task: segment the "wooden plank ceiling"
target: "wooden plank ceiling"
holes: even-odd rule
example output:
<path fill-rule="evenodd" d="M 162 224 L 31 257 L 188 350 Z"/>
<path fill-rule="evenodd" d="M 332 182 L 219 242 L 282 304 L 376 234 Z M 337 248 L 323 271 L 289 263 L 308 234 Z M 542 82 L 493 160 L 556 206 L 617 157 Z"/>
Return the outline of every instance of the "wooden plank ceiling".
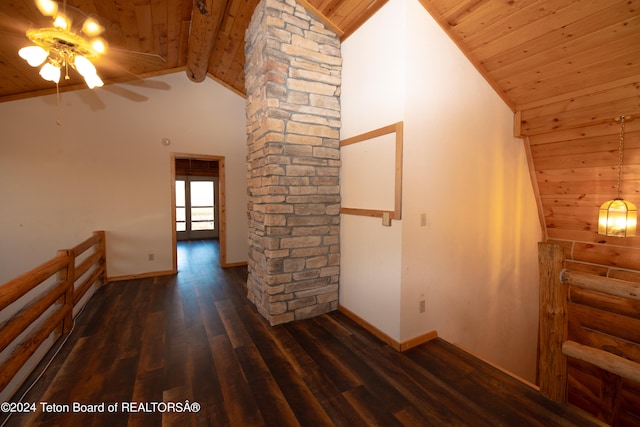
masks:
<path fill-rule="evenodd" d="M 434 16 L 513 110 L 533 111 L 538 106 L 600 91 L 615 85 L 628 94 L 626 108 L 638 107 L 631 92 L 638 90 L 633 85 L 640 73 L 640 13 L 639 0 L 421 0 L 426 9 Z M 98 18 L 106 28 L 105 36 L 110 46 L 109 54 L 97 67 L 105 82 L 129 80 L 137 77 L 174 71 L 193 63 L 204 63 L 207 74 L 240 93 L 244 93 L 244 34 L 257 0 L 140 0 L 134 2 L 119 0 L 67 0 L 69 14 L 79 11 Z M 52 19 L 41 16 L 32 0 L 3 0 L 0 4 L 0 98 L 21 96 L 50 87 L 51 83 L 45 82 L 16 54 L 19 48 L 29 44 L 24 34 L 28 28 L 49 26 Z M 302 4 L 309 5 L 330 22 L 344 40 L 388 0 L 307 0 Z M 547 130 L 545 117 L 567 108 L 554 103 L 553 107 L 524 116 L 526 134 Z M 591 121 L 605 121 L 620 113 L 611 106 Z M 556 124 L 556 128 L 583 124 L 580 117 L 571 116 Z M 197 57 L 189 58 L 191 52 L 198 52 Z M 76 80 L 62 83 L 73 85 Z"/>
<path fill-rule="evenodd" d="M 240 94 L 244 94 L 244 39 L 245 31 L 258 0 L 67 0 L 66 11 L 78 24 L 87 16 L 96 17 L 106 29 L 103 35 L 109 45 L 109 53 L 96 64 L 100 77 L 108 84 L 132 80 L 188 68 L 187 75 L 198 82 L 208 75 Z M 30 44 L 24 33 L 29 29 L 51 26 L 51 18 L 42 16 L 36 7 L 34 0 L 1 0 L 0 9 L 0 102 L 55 92 L 53 84 L 40 78 L 36 69 L 32 68 L 16 54 L 20 48 Z M 306 6 L 320 13 L 340 35 L 348 36 L 382 6 L 387 0 L 311 0 Z M 69 81 L 60 81 L 61 91 L 86 88 L 73 70 Z M 60 1 L 60 10 L 65 6 Z"/>
<path fill-rule="evenodd" d="M 539 212 L 548 238 L 565 241 L 584 250 L 584 258 L 600 263 L 611 254 L 592 255 L 594 243 L 640 249 L 640 237 L 628 239 L 606 238 L 596 234 L 597 209 L 600 203 L 616 196 L 619 125 L 613 119 L 623 114 L 638 117 L 628 122 L 625 144 L 622 195 L 640 206 L 640 0 L 420 0 L 424 7 L 440 24 L 516 115 L 515 129 L 529 144 L 532 175 L 539 198 Z M 208 75 L 240 94 L 244 94 L 244 34 L 257 0 L 67 0 L 68 7 L 98 17 L 106 28 L 104 36 L 110 44 L 110 52 L 97 66 L 106 83 L 120 82 L 184 69 L 192 80 L 198 81 Z M 51 93 L 54 89 L 17 55 L 18 48 L 28 44 L 24 34 L 28 28 L 49 25 L 50 19 L 41 17 L 32 0 L 1 0 L 0 9 L 0 101 Z M 327 22 L 344 40 L 388 0 L 301 0 L 303 4 Z M 620 265 L 640 269 L 640 253 L 623 254 L 614 251 Z M 61 84 L 62 91 L 85 87 L 74 78 Z"/>

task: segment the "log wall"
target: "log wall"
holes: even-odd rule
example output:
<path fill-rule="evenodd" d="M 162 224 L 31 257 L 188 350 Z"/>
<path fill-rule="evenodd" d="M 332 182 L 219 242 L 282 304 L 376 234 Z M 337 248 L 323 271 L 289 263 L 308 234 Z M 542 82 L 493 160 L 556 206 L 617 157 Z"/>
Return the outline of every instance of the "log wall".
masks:
<path fill-rule="evenodd" d="M 609 424 L 618 426 L 637 425 L 640 418 L 640 273 L 608 267 L 601 267 L 564 259 L 565 247 L 560 244 L 540 243 L 541 284 L 540 289 L 540 339 L 539 382 L 542 393 L 556 400 L 566 402 L 581 408 Z"/>

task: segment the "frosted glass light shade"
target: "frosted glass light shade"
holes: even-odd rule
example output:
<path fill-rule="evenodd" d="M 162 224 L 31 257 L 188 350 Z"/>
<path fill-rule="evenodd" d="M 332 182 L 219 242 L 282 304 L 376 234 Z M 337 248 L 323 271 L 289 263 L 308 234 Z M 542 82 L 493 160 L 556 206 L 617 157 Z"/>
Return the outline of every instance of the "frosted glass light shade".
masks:
<path fill-rule="evenodd" d="M 47 61 L 41 69 L 39 73 L 44 80 L 55 82 L 56 84 L 59 83 L 61 72 L 60 68 L 55 66 Z"/>
<path fill-rule="evenodd" d="M 615 237 L 632 237 L 636 235 L 637 219 L 637 208 L 633 203 L 619 198 L 608 201 L 601 205 L 599 213 L 598 235 L 599 234 Z"/>
<path fill-rule="evenodd" d="M 58 10 L 58 6 L 57 3 L 51 0 L 37 0 L 36 5 L 40 12 L 45 16 L 55 16 Z"/>
<path fill-rule="evenodd" d="M 74 59 L 74 64 L 79 73 L 86 79 L 89 76 L 96 74 L 96 69 L 94 65 L 88 59 L 83 56 L 76 56 Z"/>
<path fill-rule="evenodd" d="M 40 46 L 35 46 L 31 46 L 25 47 L 19 50 L 19 56 L 24 59 L 28 62 L 31 67 L 36 67 L 42 64 L 48 56 L 48 52 Z"/>
<path fill-rule="evenodd" d="M 90 89 L 92 89 L 96 87 L 102 87 L 104 84 L 100 77 L 96 74 L 92 74 L 94 75 L 83 76 L 87 85 Z"/>
<path fill-rule="evenodd" d="M 96 36 L 100 34 L 104 31 L 104 27 L 101 26 L 95 19 L 91 18 L 87 18 L 84 22 L 82 27 L 82 31 L 87 35 L 91 37 Z"/>
<path fill-rule="evenodd" d="M 83 76 L 87 85 L 91 89 L 103 86 L 103 82 L 97 74 L 95 66 L 86 58 L 82 56 L 78 56 L 74 58 L 74 64 L 79 73 Z"/>
<path fill-rule="evenodd" d="M 68 30 L 71 26 L 71 22 L 70 21 L 66 16 L 62 14 L 58 14 L 55 18 L 53 23 L 54 27 L 59 28 L 64 30 Z"/>
<path fill-rule="evenodd" d="M 106 53 L 107 49 L 107 44 L 105 40 L 99 37 L 95 38 L 91 40 L 91 45 L 93 49 L 97 54 L 102 55 Z"/>

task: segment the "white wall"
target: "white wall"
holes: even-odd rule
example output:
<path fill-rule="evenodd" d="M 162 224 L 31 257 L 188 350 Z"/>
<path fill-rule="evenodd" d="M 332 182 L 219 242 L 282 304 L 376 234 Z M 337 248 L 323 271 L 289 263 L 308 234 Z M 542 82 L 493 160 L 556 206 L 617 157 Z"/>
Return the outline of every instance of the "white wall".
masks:
<path fill-rule="evenodd" d="M 400 2 L 390 7 L 386 6 L 379 11 L 363 26 L 342 44 L 343 63 L 341 97 L 342 122 L 341 140 L 404 120 L 405 96 L 403 85 L 405 71 L 404 46 L 406 34 L 403 29 L 387 23 L 402 21 L 404 12 Z M 380 219 L 361 216 L 341 215 L 341 252 L 340 305 L 355 313 L 392 338 L 398 339 L 401 332 L 400 320 L 401 288 L 401 228 L 395 220 L 393 227 L 382 227 Z"/>
<path fill-rule="evenodd" d="M 245 153 L 246 149 L 245 122 L 245 99 L 209 79 L 199 84 L 189 81 L 184 71 L 143 81 L 138 85 L 118 84 L 91 91 L 87 90 L 61 94 L 61 106 L 58 113 L 55 95 L 0 104 L 0 219 L 0 284 L 55 256 L 56 250 L 73 246 L 91 235 L 92 231 L 101 229 L 107 232 L 108 276 L 113 277 L 167 271 L 172 269 L 170 152 L 225 156 L 226 161 L 227 259 L 229 263 L 246 261 L 247 248 Z M 169 147 L 160 144 L 165 136 L 173 141 Z M 156 259 L 148 261 L 148 253 L 154 253 Z M 59 114 L 63 125 L 55 125 Z"/>
<path fill-rule="evenodd" d="M 403 219 L 386 228 L 378 221 L 342 215 L 341 304 L 400 342 L 433 330 L 446 340 L 457 344 L 529 380 L 535 377 L 538 293 L 537 244 L 541 236 L 535 201 L 522 142 L 512 136 L 513 114 L 424 9 L 417 0 L 392 0 L 343 44 L 342 139 L 404 119 Z M 377 277 L 384 272 L 384 283 L 360 282 L 357 277 Z M 421 295 L 426 299 L 426 312 L 421 314 L 418 310 Z M 427 226 L 420 226 L 420 214 L 426 214 Z M 357 244 L 364 239 L 378 244 Z M 396 45 L 384 45 L 389 37 Z"/>

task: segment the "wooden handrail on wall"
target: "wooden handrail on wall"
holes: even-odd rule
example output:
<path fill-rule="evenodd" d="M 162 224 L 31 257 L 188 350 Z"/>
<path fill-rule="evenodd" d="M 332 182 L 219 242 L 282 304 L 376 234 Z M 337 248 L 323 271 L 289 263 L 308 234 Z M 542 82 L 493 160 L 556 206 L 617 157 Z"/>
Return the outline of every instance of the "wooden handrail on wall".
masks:
<path fill-rule="evenodd" d="M 0 365 L 0 390 L 4 389 L 47 338 L 57 329 L 62 333 L 70 332 L 73 325 L 73 309 L 95 282 L 103 283 L 105 278 L 106 256 L 105 235 L 104 231 L 96 231 L 90 238 L 71 249 L 59 251 L 55 257 L 30 271 L 0 286 L 0 312 L 15 303 L 30 292 L 34 290 L 42 289 L 39 295 L 19 308 L 12 316 L 0 325 L 0 353 L 13 343 L 14 347 L 10 354 Z M 93 247 L 93 253 L 87 255 L 83 261 L 76 265 L 76 259 Z M 31 331 L 17 343 L 17 338 L 27 330 Z M 55 283 L 46 287 L 52 277 Z"/>
<path fill-rule="evenodd" d="M 613 296 L 636 300 L 640 300 L 640 283 L 604 277 L 577 271 L 564 270 L 564 248 L 561 244 L 539 243 L 540 283 L 540 302 L 539 359 L 538 372 L 540 389 L 543 394 L 557 401 L 565 402 L 567 397 L 567 356 L 584 361 L 619 376 L 640 383 L 640 363 L 602 349 L 568 340 L 568 310 L 570 287 L 574 287 Z"/>

